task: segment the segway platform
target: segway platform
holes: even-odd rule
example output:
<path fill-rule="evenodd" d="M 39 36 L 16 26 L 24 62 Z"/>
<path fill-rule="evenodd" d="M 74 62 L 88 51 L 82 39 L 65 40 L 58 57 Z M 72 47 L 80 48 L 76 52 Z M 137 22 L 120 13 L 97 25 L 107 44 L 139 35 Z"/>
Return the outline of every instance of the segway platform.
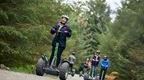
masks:
<path fill-rule="evenodd" d="M 53 68 L 45 68 L 45 73 L 48 74 L 58 76 L 59 75 L 59 71 Z"/>

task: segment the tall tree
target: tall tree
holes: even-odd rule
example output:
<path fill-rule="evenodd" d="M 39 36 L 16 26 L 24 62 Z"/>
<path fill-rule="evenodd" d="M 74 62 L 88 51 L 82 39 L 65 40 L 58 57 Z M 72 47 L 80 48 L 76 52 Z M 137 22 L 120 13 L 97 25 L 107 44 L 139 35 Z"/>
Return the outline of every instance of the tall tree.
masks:
<path fill-rule="evenodd" d="M 127 80 L 143 80 L 143 76 L 142 78 L 143 73 L 141 71 L 143 63 L 142 60 L 144 57 L 142 47 L 143 49 L 143 43 L 144 37 L 142 36 L 144 33 L 144 25 L 142 22 L 144 18 L 142 15 L 144 12 L 143 7 L 144 1 L 142 0 L 127 0 L 123 2 L 123 6 L 118 12 L 117 18 L 116 19 L 114 23 L 110 26 L 109 31 L 105 36 L 100 36 L 100 40 L 99 40 L 101 44 L 100 47 L 104 52 L 107 52 L 111 60 L 111 65 L 112 70 L 115 70 L 120 72 L 120 78 Z"/>
<path fill-rule="evenodd" d="M 109 8 L 108 7 L 105 2 L 105 0 L 91 0 L 87 3 L 88 9 L 88 10 L 85 14 L 87 21 L 87 25 L 88 26 L 84 27 L 83 32 L 83 36 L 84 34 L 83 39 L 83 48 L 86 55 L 90 55 L 95 52 L 98 47 L 99 43 L 100 44 L 98 40 L 98 34 L 104 34 L 104 32 L 106 32 L 108 28 L 109 27 L 107 27 L 110 20 L 109 14 L 110 14 Z"/>

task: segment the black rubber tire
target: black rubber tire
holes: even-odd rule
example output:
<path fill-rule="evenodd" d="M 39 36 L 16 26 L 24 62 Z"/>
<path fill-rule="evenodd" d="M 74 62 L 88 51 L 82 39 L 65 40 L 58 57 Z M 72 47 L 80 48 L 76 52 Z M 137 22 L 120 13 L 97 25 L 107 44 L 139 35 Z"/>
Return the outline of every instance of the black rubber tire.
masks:
<path fill-rule="evenodd" d="M 45 75 L 44 74 L 44 70 L 45 62 L 42 58 L 40 58 L 37 63 L 36 66 L 36 75 L 41 76 Z"/>
<path fill-rule="evenodd" d="M 67 62 L 63 62 L 65 63 L 62 63 L 59 69 L 59 76 L 60 80 L 66 80 L 67 79 L 66 74 L 68 74 L 69 68 L 69 63 Z"/>

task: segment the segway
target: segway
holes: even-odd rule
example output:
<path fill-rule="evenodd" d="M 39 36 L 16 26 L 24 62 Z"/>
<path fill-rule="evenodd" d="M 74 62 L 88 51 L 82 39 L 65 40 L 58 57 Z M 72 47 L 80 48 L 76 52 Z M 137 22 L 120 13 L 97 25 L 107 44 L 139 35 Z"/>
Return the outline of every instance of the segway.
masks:
<path fill-rule="evenodd" d="M 44 74 L 44 73 L 52 75 L 54 75 L 58 76 L 59 75 L 59 71 L 57 70 L 56 69 L 56 56 L 58 48 L 58 44 L 57 43 L 55 54 L 54 52 L 54 57 L 52 61 L 50 67 L 49 64 L 48 57 L 46 55 L 42 55 L 42 56 L 38 61 L 36 67 L 36 74 L 40 76 L 43 76 Z"/>
<path fill-rule="evenodd" d="M 80 69 L 79 77 L 83 77 L 83 80 L 91 80 L 89 78 L 90 70 L 87 64 L 86 66 L 84 62 L 80 67 L 79 71 Z"/>
<path fill-rule="evenodd" d="M 86 80 L 95 80 L 96 78 L 97 77 L 93 76 L 94 72 L 94 68 L 92 67 L 89 71 L 85 66 L 83 73 L 84 71 L 83 75 L 83 79 Z M 80 75 L 82 75 L 81 73 Z"/>
<path fill-rule="evenodd" d="M 44 74 L 44 73 L 58 76 L 59 72 L 60 71 L 58 71 L 53 67 L 55 66 L 51 67 L 53 66 L 48 66 L 48 62 L 47 62 L 42 58 L 40 58 L 37 63 L 36 68 L 36 75 L 41 76 L 45 75 Z"/>
<path fill-rule="evenodd" d="M 89 76 L 90 73 L 89 70 L 85 67 L 83 73 L 83 79 L 86 80 L 91 80 L 90 78 L 90 74 Z"/>
<path fill-rule="evenodd" d="M 48 65 L 49 62 L 47 56 L 46 55 L 42 55 L 42 56 L 38 61 L 36 65 L 36 75 L 41 76 L 43 76 L 45 72 L 47 74 L 59 76 L 60 80 L 66 80 L 69 74 L 72 74 L 70 75 L 74 76 L 75 72 L 74 68 L 71 72 L 70 70 L 71 66 L 70 68 L 71 63 L 66 59 L 63 59 L 60 63 L 59 68 L 58 66 L 58 70 L 55 68 L 56 64 L 56 53 L 58 49 L 58 43 L 56 49 L 53 60 L 52 61 L 51 66 Z"/>

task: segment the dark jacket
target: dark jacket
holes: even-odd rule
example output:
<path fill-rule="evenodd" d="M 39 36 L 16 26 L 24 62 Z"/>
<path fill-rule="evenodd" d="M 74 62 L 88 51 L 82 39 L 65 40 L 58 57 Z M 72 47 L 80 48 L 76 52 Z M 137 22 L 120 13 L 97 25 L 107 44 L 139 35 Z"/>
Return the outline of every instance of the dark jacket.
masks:
<path fill-rule="evenodd" d="M 57 24 L 51 29 L 51 34 L 55 34 L 55 36 L 52 42 L 52 46 L 56 46 L 56 43 L 59 43 L 59 46 L 64 47 L 66 47 L 66 39 L 67 37 L 71 37 L 71 33 L 72 33 L 71 29 L 66 25 L 63 26 L 60 30 L 60 32 L 58 32 L 58 30 L 60 26 Z"/>
<path fill-rule="evenodd" d="M 98 66 L 100 60 L 100 56 L 98 55 L 94 55 L 92 61 L 92 66 L 96 66 L 94 67 Z"/>

